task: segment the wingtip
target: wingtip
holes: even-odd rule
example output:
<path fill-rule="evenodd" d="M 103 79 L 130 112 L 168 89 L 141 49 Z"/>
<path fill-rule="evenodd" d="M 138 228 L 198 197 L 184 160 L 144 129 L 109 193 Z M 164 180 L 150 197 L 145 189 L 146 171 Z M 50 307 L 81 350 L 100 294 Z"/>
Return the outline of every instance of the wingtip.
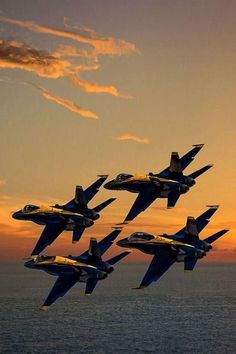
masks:
<path fill-rule="evenodd" d="M 220 205 L 206 205 L 206 207 L 213 209 L 218 209 Z"/>
<path fill-rule="evenodd" d="M 43 312 L 47 312 L 49 308 L 49 306 L 44 305 L 40 307 L 39 310 Z"/>
<path fill-rule="evenodd" d="M 87 297 L 90 297 L 91 295 L 91 293 L 85 293 L 86 298 Z"/>
<path fill-rule="evenodd" d="M 124 226 L 128 224 L 129 224 L 130 221 L 125 221 L 121 223 L 117 223 L 116 225 L 122 227 L 120 226 Z"/>
<path fill-rule="evenodd" d="M 205 145 L 203 144 L 194 144 L 191 146 L 196 147 L 197 147 L 201 148 Z"/>
<path fill-rule="evenodd" d="M 98 174 L 97 177 L 104 178 L 106 178 L 110 175 L 106 174 Z"/>
<path fill-rule="evenodd" d="M 134 287 L 131 289 L 136 290 L 142 290 L 146 287 L 142 285 L 141 285 L 137 287 Z"/>

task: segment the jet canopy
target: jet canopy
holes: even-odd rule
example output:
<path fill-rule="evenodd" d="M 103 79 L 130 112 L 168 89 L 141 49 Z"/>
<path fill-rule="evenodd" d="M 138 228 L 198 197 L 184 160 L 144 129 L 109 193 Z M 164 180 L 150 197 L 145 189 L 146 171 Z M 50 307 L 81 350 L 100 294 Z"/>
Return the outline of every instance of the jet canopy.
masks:
<path fill-rule="evenodd" d="M 24 206 L 24 208 L 22 209 L 22 213 L 28 213 L 33 211 L 39 209 L 39 207 L 34 205 L 28 205 Z"/>
<path fill-rule="evenodd" d="M 137 232 L 132 234 L 128 237 L 128 241 L 136 241 L 147 240 L 151 240 L 155 238 L 153 235 L 146 233 L 141 232 Z"/>
<path fill-rule="evenodd" d="M 118 175 L 117 176 L 115 180 L 116 181 L 121 182 L 119 181 L 123 181 L 133 176 L 131 174 L 127 174 L 123 173 Z"/>

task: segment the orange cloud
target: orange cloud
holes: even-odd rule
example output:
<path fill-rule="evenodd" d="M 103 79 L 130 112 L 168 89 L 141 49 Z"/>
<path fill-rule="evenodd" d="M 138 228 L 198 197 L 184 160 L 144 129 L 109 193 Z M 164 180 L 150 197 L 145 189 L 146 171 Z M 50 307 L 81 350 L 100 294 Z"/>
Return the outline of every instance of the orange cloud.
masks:
<path fill-rule="evenodd" d="M 27 29 L 34 32 L 47 34 L 54 35 L 60 37 L 71 39 L 81 43 L 89 45 L 93 47 L 96 54 L 103 55 L 116 55 L 120 56 L 126 54 L 137 52 L 137 49 L 134 44 L 123 40 L 117 39 L 110 37 L 98 37 L 95 32 L 88 29 L 84 30 L 85 35 L 74 32 L 62 30 L 40 25 L 32 21 L 24 21 L 13 19 L 6 17 L 0 17 L 0 22 L 11 24 L 23 28 Z"/>
<path fill-rule="evenodd" d="M 150 143 L 149 139 L 145 138 L 142 138 L 132 134 L 128 133 L 125 133 L 117 137 L 114 137 L 115 140 L 122 141 L 133 141 L 139 143 L 145 144 L 149 144 Z"/>
<path fill-rule="evenodd" d="M 46 89 L 34 84 L 25 82 L 24 84 L 27 84 L 32 86 L 36 88 L 42 95 L 44 97 L 49 100 L 53 101 L 73 112 L 79 114 L 84 117 L 93 119 L 97 119 L 98 117 L 96 114 L 77 105 L 77 104 L 70 100 L 62 98 L 62 97 L 55 95 L 54 95 L 47 90 Z"/>
<path fill-rule="evenodd" d="M 97 84 L 98 83 L 93 83 L 87 82 L 83 80 L 77 76 L 73 75 L 71 75 L 70 78 L 73 84 L 80 87 L 87 92 L 92 93 L 107 93 L 117 97 L 125 98 L 128 99 L 133 97 L 120 93 L 118 90 L 115 86 L 109 85 L 106 86 Z"/>
<path fill-rule="evenodd" d="M 48 52 L 29 47 L 23 43 L 18 42 L 14 41 L 4 40 L 0 40 L 0 68 L 20 69 L 36 73 L 38 75 L 44 77 L 56 79 L 60 77 L 64 77 L 70 70 L 70 64 L 68 61 L 62 60 L 54 56 L 49 54 Z"/>

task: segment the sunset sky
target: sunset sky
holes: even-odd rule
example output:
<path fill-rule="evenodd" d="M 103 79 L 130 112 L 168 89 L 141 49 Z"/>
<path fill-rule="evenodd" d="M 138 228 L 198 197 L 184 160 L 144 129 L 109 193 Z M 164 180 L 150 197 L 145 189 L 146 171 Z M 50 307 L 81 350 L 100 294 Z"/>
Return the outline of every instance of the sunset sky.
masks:
<path fill-rule="evenodd" d="M 236 48 L 235 44 L 236 32 L 236 2 L 232 0 L 183 0 L 179 1 L 97 0 L 34 0 L 0 0 L 0 95 L 1 99 L 0 180 L 0 261 L 20 260 L 30 254 L 43 228 L 30 223 L 13 220 L 10 214 L 27 204 L 50 204 L 65 202 L 73 197 L 75 184 L 82 184 L 84 188 L 96 180 L 96 174 L 109 174 L 109 180 L 121 172 L 132 173 L 158 172 L 168 166 L 171 151 L 178 151 L 181 156 L 190 149 L 192 144 L 206 144 L 186 171 L 190 173 L 211 162 L 215 166 L 200 177 L 197 184 L 186 195 L 182 196 L 174 209 L 166 210 L 166 200 L 158 200 L 122 231 L 121 238 L 135 231 L 144 231 L 158 234 L 175 232 L 185 225 L 187 216 L 199 216 L 209 204 L 219 204 L 220 208 L 202 234 L 207 236 L 223 228 L 229 228 L 230 232 L 215 243 L 215 249 L 208 257 L 208 261 L 236 261 L 235 181 L 236 171 Z M 113 225 L 122 221 L 130 208 L 136 196 L 127 192 L 119 192 L 102 189 L 90 205 L 94 206 L 107 198 L 117 197 L 116 201 L 104 211 L 100 220 L 84 233 L 80 243 L 71 245 L 71 232 L 65 232 L 44 252 L 50 254 L 78 254 L 86 248 L 90 236 L 102 237 L 109 233 Z M 146 259 L 141 253 L 134 252 L 129 260 L 141 260 Z M 119 252 L 119 248 L 115 245 L 112 251 Z"/>

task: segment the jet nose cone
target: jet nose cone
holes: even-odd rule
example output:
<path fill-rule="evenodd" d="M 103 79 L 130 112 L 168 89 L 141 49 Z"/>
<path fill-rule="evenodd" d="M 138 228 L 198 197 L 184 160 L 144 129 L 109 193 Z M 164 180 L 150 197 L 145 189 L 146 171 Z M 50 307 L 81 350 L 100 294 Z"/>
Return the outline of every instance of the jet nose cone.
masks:
<path fill-rule="evenodd" d="M 24 266 L 28 268 L 33 268 L 33 264 L 32 260 L 26 262 L 25 261 Z"/>
<path fill-rule="evenodd" d="M 117 245 L 121 247 L 127 247 L 127 241 L 123 239 L 124 240 L 120 240 L 116 242 L 116 246 Z"/>
<path fill-rule="evenodd" d="M 16 213 L 15 211 L 12 215 L 12 218 L 16 219 L 20 219 L 20 214 L 21 214 L 18 210 Z"/>
<path fill-rule="evenodd" d="M 113 185 L 112 181 L 110 181 L 106 183 L 105 182 L 104 187 L 106 189 L 111 190 Z"/>

